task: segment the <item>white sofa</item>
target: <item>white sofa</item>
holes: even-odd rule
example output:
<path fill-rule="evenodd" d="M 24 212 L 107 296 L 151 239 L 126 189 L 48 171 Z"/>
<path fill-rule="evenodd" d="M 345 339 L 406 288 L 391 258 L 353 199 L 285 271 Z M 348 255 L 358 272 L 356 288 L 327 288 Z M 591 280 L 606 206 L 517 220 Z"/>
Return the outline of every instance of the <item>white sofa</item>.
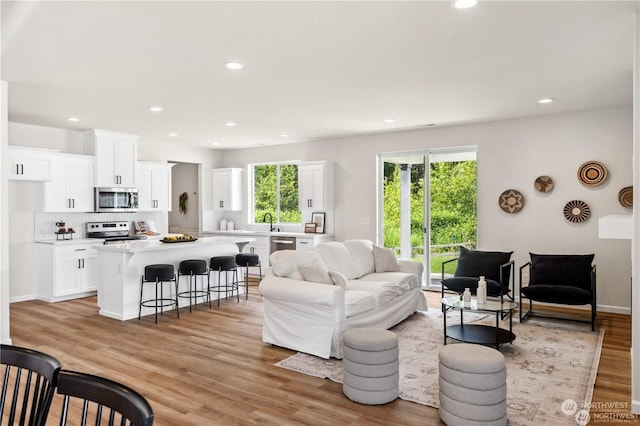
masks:
<path fill-rule="evenodd" d="M 271 265 L 260 285 L 264 307 L 263 342 L 326 358 L 342 358 L 342 334 L 351 328 L 374 327 L 387 329 L 397 324 L 418 310 L 427 310 L 426 299 L 420 288 L 423 266 L 418 262 L 389 259 L 389 254 L 381 257 L 381 250 L 367 240 L 352 240 L 341 242 L 326 242 L 308 250 L 287 250 L 274 252 L 270 258 Z M 338 272 L 347 279 L 346 288 L 328 283 L 305 281 L 300 271 L 301 264 L 303 272 L 308 270 L 308 265 L 313 265 L 325 270 Z"/>

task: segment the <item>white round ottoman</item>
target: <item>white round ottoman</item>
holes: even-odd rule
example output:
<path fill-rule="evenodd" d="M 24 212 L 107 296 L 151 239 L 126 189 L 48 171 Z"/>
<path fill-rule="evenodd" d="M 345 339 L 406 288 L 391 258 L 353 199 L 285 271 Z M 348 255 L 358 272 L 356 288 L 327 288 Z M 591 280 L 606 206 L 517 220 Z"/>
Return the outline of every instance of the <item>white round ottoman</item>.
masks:
<path fill-rule="evenodd" d="M 488 347 L 474 344 L 458 343 L 444 346 L 439 352 L 439 398 L 440 402 L 439 413 L 441 419 L 445 424 L 458 426 L 507 425 L 506 406 L 506 372 L 504 356 L 498 350 Z"/>
<path fill-rule="evenodd" d="M 399 382 L 398 337 L 393 333 L 384 329 L 372 328 L 363 328 L 348 330 L 343 336 L 343 392 L 350 399 L 361 404 L 376 405 L 385 404 L 396 399 L 399 394 Z"/>

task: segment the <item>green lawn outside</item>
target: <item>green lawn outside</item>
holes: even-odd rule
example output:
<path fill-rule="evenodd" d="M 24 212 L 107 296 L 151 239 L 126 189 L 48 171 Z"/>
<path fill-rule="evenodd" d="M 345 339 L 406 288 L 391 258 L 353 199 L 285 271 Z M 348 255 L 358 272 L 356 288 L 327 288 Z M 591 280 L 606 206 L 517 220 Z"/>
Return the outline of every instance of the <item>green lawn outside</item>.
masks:
<path fill-rule="evenodd" d="M 437 257 L 435 256 L 431 258 L 430 267 L 430 271 L 433 275 L 434 273 L 441 274 L 441 266 L 442 262 L 458 257 L 459 256 L 439 256 Z M 457 266 L 457 262 L 451 262 L 445 265 L 445 274 L 453 274 Z M 424 258 L 420 257 L 415 257 L 411 259 L 414 261 L 422 262 Z"/>

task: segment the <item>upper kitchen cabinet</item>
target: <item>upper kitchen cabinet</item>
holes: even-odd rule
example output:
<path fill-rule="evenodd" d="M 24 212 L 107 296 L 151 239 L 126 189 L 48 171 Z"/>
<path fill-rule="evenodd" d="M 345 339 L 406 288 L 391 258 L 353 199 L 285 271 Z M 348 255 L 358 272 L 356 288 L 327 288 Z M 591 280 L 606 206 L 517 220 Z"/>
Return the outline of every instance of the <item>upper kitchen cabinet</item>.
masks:
<path fill-rule="evenodd" d="M 213 169 L 213 198 L 214 204 L 213 208 L 216 210 L 242 210 L 242 181 L 243 169 L 239 168 L 227 168 L 223 169 Z"/>
<path fill-rule="evenodd" d="M 311 210 L 318 211 L 327 211 L 333 209 L 333 162 L 327 161 L 320 161 L 318 162 L 307 162 L 298 164 L 298 177 L 299 207 L 301 211 L 307 211 Z"/>
<path fill-rule="evenodd" d="M 94 195 L 94 157 L 90 156 L 67 154 L 56 154 L 52 160 L 52 180 L 43 184 L 43 212 L 91 212 L 95 209 L 93 204 Z"/>
<path fill-rule="evenodd" d="M 172 184 L 171 175 L 171 170 L 174 164 L 153 162 L 144 162 L 140 161 L 137 168 L 138 198 L 139 211 L 171 211 L 171 188 Z"/>
<path fill-rule="evenodd" d="M 17 146 L 8 146 L 9 168 L 8 178 L 14 180 L 39 181 L 48 181 L 52 179 L 52 157 L 56 151 L 52 150 L 34 148 Z"/>
<path fill-rule="evenodd" d="M 98 187 L 136 187 L 137 145 L 138 136 L 101 130 L 93 129 L 85 132 L 84 137 L 84 153 L 96 156 L 95 175 L 95 185 Z"/>

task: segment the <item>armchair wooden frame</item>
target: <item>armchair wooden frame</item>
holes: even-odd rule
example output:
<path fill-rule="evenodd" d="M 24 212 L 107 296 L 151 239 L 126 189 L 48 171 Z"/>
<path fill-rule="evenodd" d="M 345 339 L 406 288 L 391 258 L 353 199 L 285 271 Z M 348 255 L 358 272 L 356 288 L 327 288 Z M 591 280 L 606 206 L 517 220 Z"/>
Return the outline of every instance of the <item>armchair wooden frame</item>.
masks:
<path fill-rule="evenodd" d="M 591 330 L 595 332 L 596 314 L 597 310 L 596 297 L 596 266 L 592 264 L 590 275 L 591 302 L 589 303 L 591 307 L 591 316 L 590 320 L 586 320 L 579 318 L 573 318 L 568 316 L 552 315 L 546 313 L 540 314 L 533 311 L 533 300 L 525 295 L 522 294 L 523 282 L 523 271 L 527 268 L 531 268 L 531 260 L 519 268 L 519 294 L 520 316 L 520 323 L 531 317 L 543 318 L 561 320 L 573 321 L 578 322 L 591 323 Z M 529 303 L 528 311 L 524 312 L 523 298 L 528 299 Z M 557 302 L 543 301 L 546 303 L 551 303 L 566 304 L 561 302 Z"/>

